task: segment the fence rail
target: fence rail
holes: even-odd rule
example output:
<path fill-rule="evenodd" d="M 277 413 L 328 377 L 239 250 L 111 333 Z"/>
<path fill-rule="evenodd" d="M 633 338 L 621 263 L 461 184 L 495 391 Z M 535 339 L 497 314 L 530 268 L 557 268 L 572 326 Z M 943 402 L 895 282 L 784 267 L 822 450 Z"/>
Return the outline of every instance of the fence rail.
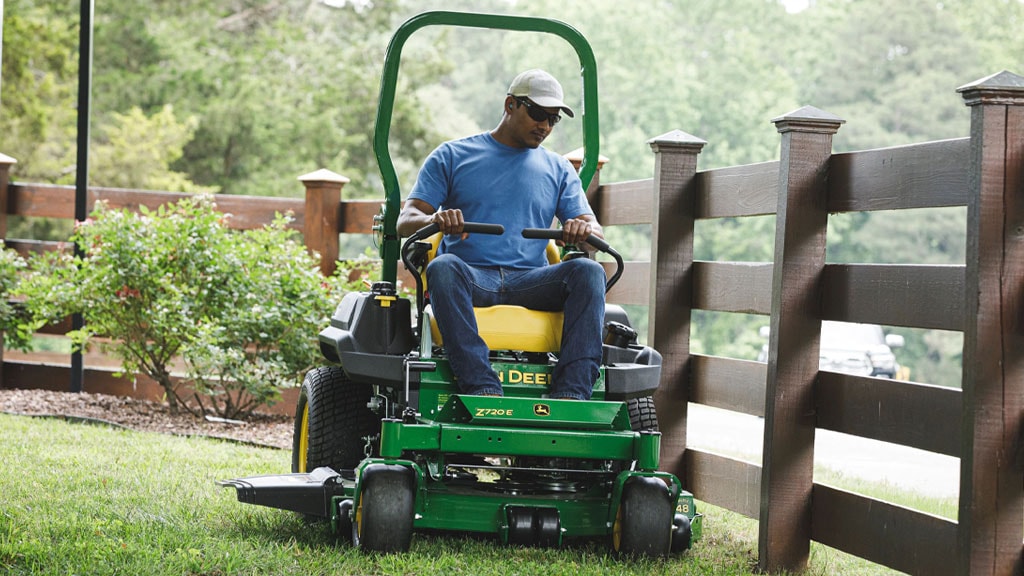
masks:
<path fill-rule="evenodd" d="M 655 157 L 654 178 L 601 185 L 596 178 L 588 194 L 604 225 L 651 224 L 652 245 L 650 262 L 629 262 L 624 279 L 609 296 L 609 301 L 650 306 L 648 341 L 663 354 L 663 381 L 655 399 L 662 433 L 662 468 L 677 473 L 698 498 L 759 520 L 759 566 L 766 571 L 804 569 L 811 539 L 910 574 L 1020 574 L 1024 565 L 1024 473 L 1018 461 L 1024 418 L 1024 80 L 1005 71 L 959 88 L 971 113 L 971 137 L 834 155 L 831 139 L 845 121 L 810 106 L 773 119 L 782 141 L 779 160 L 698 172 L 696 162 L 706 141 L 677 130 L 650 140 Z M 813 454 L 817 429 L 840 432 L 961 458 L 959 521 L 945 519 L 812 482 Z M 962 389 L 953 389 L 819 371 L 820 326 L 823 319 L 958 331 L 964 334 Z M 829 213 L 933 208 L 967 206 L 967 264 L 962 266 L 911 264 L 826 264 L 824 259 Z M 337 255 L 337 232 L 367 233 L 380 202 L 341 200 L 345 178 L 321 170 L 301 178 L 306 188 L 306 200 L 221 197 L 217 202 L 239 228 L 262 225 L 277 211 L 292 211 L 309 247 L 321 253 L 324 272 L 332 271 Z M 767 364 L 690 352 L 690 319 L 693 309 L 765 315 L 771 326 Z M 686 427 L 689 402 L 765 417 L 761 466 L 686 446 Z M 775 215 L 774 262 L 705 262 L 693 260 L 695 223 L 701 219 Z M 6 182 L 11 159 L 0 154 L 0 200 L 9 214 L 71 218 L 71 188 Z M 117 207 L 152 206 L 177 199 L 177 194 L 92 189 L 91 200 L 106 199 Z M 44 248 L 33 243 L 8 242 L 26 251 Z"/>

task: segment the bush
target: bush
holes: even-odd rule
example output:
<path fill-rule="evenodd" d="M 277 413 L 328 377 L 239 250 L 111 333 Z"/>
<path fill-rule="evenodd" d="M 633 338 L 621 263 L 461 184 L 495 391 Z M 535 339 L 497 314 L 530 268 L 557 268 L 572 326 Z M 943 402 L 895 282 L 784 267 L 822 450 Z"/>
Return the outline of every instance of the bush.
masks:
<path fill-rule="evenodd" d="M 2 240 L 0 240 L 0 334 L 4 335 L 3 345 L 14 348 L 24 349 L 30 345 L 32 333 L 26 332 L 22 326 L 24 315 L 17 306 L 12 304 L 10 299 L 12 294 L 15 293 L 20 280 L 20 276 L 26 267 L 26 262 L 16 251 L 6 248 Z"/>
<path fill-rule="evenodd" d="M 194 196 L 152 211 L 142 208 L 138 214 L 98 205 L 90 219 L 77 225 L 72 238 L 84 256 L 77 258 L 59 252 L 32 259 L 32 271 L 21 286 L 33 316 L 28 331 L 71 313 L 82 313 L 86 327 L 68 334 L 79 348 L 101 336 L 111 339 L 99 344 L 120 359 L 124 374 L 145 373 L 163 387 L 172 410 L 189 406 L 179 383 L 191 384 L 200 411 L 208 408 L 225 417 L 246 416 L 260 404 L 276 401 L 281 386 L 296 385 L 317 359 L 316 337 L 330 309 L 329 296 L 336 281 L 319 275 L 316 258 L 308 254 L 282 216 L 264 229 L 240 232 L 231 231 L 209 196 Z M 184 379 L 171 378 L 172 361 L 184 359 Z"/>

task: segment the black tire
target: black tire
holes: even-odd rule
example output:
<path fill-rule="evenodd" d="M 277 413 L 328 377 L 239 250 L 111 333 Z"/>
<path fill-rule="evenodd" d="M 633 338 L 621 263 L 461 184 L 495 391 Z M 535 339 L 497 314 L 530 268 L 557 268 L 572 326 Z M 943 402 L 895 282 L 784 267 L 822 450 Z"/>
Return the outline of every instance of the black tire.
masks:
<path fill-rule="evenodd" d="M 653 397 L 646 397 L 627 399 L 627 406 L 630 419 L 631 427 L 633 431 L 658 431 L 659 429 L 655 405 Z"/>
<path fill-rule="evenodd" d="M 360 482 L 360 493 L 352 529 L 352 540 L 354 545 L 364 551 L 386 553 L 407 551 L 410 547 L 414 518 L 415 478 L 411 469 L 396 465 L 372 464 L 363 470 Z"/>
<path fill-rule="evenodd" d="M 507 512 L 509 525 L 507 538 L 510 545 L 528 546 L 533 543 L 534 531 L 534 518 L 532 509 L 518 506 L 508 508 Z"/>
<path fill-rule="evenodd" d="M 351 538 L 353 533 L 353 521 L 351 515 L 353 504 L 353 499 L 346 498 L 338 503 L 338 518 L 336 532 L 339 539 L 351 542 Z"/>
<path fill-rule="evenodd" d="M 306 374 L 300 393 L 296 410 L 292 457 L 292 472 L 309 472 L 319 467 L 327 466 L 338 472 L 354 469 L 365 456 L 366 437 L 378 434 L 380 430 L 380 417 L 366 406 L 372 393 L 371 385 L 352 381 L 340 367 L 331 366 L 313 369 Z"/>
<path fill-rule="evenodd" d="M 683 514 L 678 513 L 674 515 L 673 524 L 672 549 L 672 553 L 680 553 L 686 551 L 691 547 L 692 533 L 691 519 Z"/>
<path fill-rule="evenodd" d="M 558 510 L 553 508 L 538 508 L 535 512 L 535 529 L 538 546 L 555 548 L 561 544 L 561 529 L 560 518 Z"/>
<path fill-rule="evenodd" d="M 634 477 L 629 479 L 624 487 L 619 509 L 613 529 L 613 548 L 620 554 L 632 556 L 664 556 L 669 554 L 674 527 L 673 520 L 673 508 L 668 488 L 660 479 L 647 477 Z"/>

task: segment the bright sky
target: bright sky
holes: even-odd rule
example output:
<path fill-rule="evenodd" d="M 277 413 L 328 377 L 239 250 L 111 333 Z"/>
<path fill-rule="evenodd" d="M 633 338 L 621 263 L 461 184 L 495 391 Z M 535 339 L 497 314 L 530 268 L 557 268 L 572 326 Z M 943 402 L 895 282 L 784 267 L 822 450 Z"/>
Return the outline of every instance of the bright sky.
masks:
<path fill-rule="evenodd" d="M 793 13 L 799 12 L 807 8 L 811 0 L 783 0 L 783 4 L 784 4 L 788 12 Z"/>

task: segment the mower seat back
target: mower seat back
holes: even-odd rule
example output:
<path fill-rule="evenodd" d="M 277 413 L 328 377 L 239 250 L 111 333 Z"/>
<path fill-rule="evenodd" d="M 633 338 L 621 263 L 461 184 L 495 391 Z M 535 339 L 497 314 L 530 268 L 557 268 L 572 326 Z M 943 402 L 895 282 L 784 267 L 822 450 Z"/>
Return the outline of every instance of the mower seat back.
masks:
<path fill-rule="evenodd" d="M 479 334 L 490 350 L 514 350 L 528 352 L 556 352 L 560 350 L 564 314 L 560 312 L 539 311 L 520 306 L 508 305 L 497 305 L 489 307 L 474 307 Z M 432 341 L 438 345 L 443 345 L 443 340 L 429 305 L 424 314 L 425 322 L 429 322 Z M 549 264 L 556 264 L 560 262 L 560 254 L 557 244 L 551 240 L 545 250 Z M 427 263 L 435 257 L 442 235 L 437 233 L 426 240 L 431 246 L 427 254 Z M 422 278 L 425 291 L 429 289 L 424 271 Z"/>

